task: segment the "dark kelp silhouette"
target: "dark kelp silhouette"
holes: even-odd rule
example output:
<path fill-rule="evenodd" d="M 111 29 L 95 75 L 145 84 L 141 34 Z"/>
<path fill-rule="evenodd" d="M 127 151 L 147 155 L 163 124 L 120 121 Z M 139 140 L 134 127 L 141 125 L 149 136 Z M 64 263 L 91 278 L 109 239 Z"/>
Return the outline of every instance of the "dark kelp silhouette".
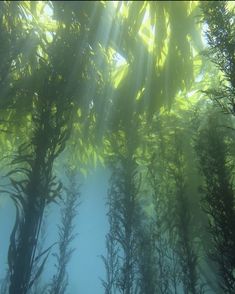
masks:
<path fill-rule="evenodd" d="M 35 252 L 37 245 L 44 209 L 46 205 L 52 201 L 59 195 L 61 184 L 56 182 L 56 180 L 52 173 L 52 169 L 54 160 L 63 150 L 69 134 L 69 130 L 64 123 L 64 109 L 60 108 L 55 109 L 55 104 L 46 97 L 40 97 L 39 99 L 35 98 L 35 111 L 33 117 L 33 135 L 29 144 L 22 145 L 19 149 L 19 153 L 11 164 L 18 164 L 25 166 L 17 168 L 16 172 L 20 171 L 22 179 L 11 179 L 13 189 L 11 196 L 16 205 L 16 220 L 14 228 L 11 235 L 9 251 L 10 284 L 9 293 L 26 293 L 30 288 L 35 280 L 41 273 L 47 259 L 49 252 L 45 252 L 45 256 L 35 276 L 31 278 L 31 273 L 36 259 Z"/>
<path fill-rule="evenodd" d="M 79 189 L 76 181 L 76 177 L 75 172 L 68 168 L 67 167 L 66 174 L 69 182 L 68 187 L 64 187 L 64 194 L 62 199 L 61 216 L 61 223 L 58 227 L 59 232 L 58 247 L 58 252 L 53 254 L 56 258 L 56 272 L 52 279 L 51 284 L 49 287 L 49 293 L 54 294 L 61 294 L 65 293 L 68 285 L 68 275 L 66 271 L 66 268 L 68 264 L 75 249 L 70 247 L 72 242 L 76 236 L 74 232 L 75 223 L 75 216 L 76 218 L 79 202 L 78 203 L 79 195 Z"/>
<path fill-rule="evenodd" d="M 135 149 L 134 138 L 131 136 L 135 133 L 130 131 L 130 126 L 127 126 L 120 137 L 114 135 L 113 139 L 117 141 L 112 141 L 117 152 L 115 156 L 110 159 L 110 165 L 112 172 L 110 180 L 110 187 L 108 195 L 108 203 L 110 227 L 110 231 L 107 237 L 106 246 L 107 244 L 108 254 L 106 258 L 103 257 L 106 269 L 107 282 L 103 282 L 106 293 L 114 293 L 117 289 L 121 293 L 125 293 L 130 294 L 135 292 L 136 286 L 137 245 L 136 230 L 139 219 L 139 206 L 138 195 L 139 189 L 137 165 L 134 156 Z M 114 143 L 118 141 L 118 145 Z"/>
<path fill-rule="evenodd" d="M 226 138 L 226 131 L 220 127 L 215 117 L 211 116 L 208 120 L 208 125 L 200 132 L 196 146 L 200 162 L 200 168 L 204 178 L 204 184 L 202 187 L 202 207 L 209 216 L 208 225 L 212 246 L 208 250 L 209 257 L 217 264 L 218 268 L 217 273 L 220 279 L 219 283 L 221 290 L 225 293 L 233 293 L 235 289 L 235 279 L 234 275 L 235 259 L 235 221 L 234 198 L 234 193 L 232 185 L 232 178 L 231 169 L 227 163 L 227 159 L 229 154 L 229 149 L 225 142 Z"/>
<path fill-rule="evenodd" d="M 234 47 L 234 35 L 235 25 L 233 20 L 234 18 L 234 9 L 228 9 L 229 1 L 224 1 L 220 2 L 213 1 L 201 3 L 201 7 L 203 14 L 203 19 L 208 28 L 205 32 L 209 47 L 203 51 L 204 55 L 211 61 L 225 74 L 220 79 L 220 83 L 215 85 L 204 92 L 225 112 L 225 113 L 235 115 L 235 101 L 234 97 L 235 81 L 234 74 L 235 70 Z"/>
<path fill-rule="evenodd" d="M 36 250 L 45 206 L 59 196 L 62 184 L 58 182 L 53 174 L 53 164 L 55 160 L 63 150 L 72 130 L 72 124 L 78 108 L 81 104 L 84 81 L 83 76 L 85 67 L 87 73 L 88 61 L 86 53 L 91 49 L 81 51 L 82 57 L 75 54 L 75 49 L 80 40 L 80 33 L 75 34 L 71 28 L 72 24 L 77 28 L 78 22 L 75 17 L 64 26 L 60 15 L 55 13 L 56 17 L 60 19 L 58 30 L 52 42 L 48 42 L 38 22 L 34 23 L 35 28 L 30 36 L 34 38 L 34 46 L 29 58 L 29 64 L 25 65 L 25 75 L 19 78 L 18 85 L 18 94 L 22 98 L 27 98 L 27 105 L 23 104 L 27 115 L 28 125 L 31 129 L 25 141 L 18 149 L 18 153 L 11 163 L 16 166 L 8 175 L 11 179 L 12 189 L 10 195 L 15 204 L 16 210 L 16 221 L 11 236 L 8 257 L 10 276 L 9 293 L 26 293 L 32 286 L 34 282 L 42 272 L 50 251 L 50 246 L 41 256 L 36 256 Z M 40 257 L 41 263 L 37 272 L 32 276 L 35 263 Z M 30 7 L 32 15 L 35 8 L 33 2 Z M 66 35 L 66 46 L 63 45 Z M 87 100 L 85 107 L 89 107 Z M 57 7 L 55 2 L 55 12 Z M 69 5 L 68 9 L 73 8 Z M 39 46 L 41 50 L 37 51 Z"/>

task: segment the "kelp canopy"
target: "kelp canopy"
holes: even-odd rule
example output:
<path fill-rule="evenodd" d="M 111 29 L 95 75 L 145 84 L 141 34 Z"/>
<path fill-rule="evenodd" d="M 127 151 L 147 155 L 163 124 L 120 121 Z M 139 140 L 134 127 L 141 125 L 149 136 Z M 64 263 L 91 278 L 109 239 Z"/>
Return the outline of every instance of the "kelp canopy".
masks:
<path fill-rule="evenodd" d="M 0 136 L 2 176 L 1 200 L 8 196 L 15 208 L 15 221 L 9 241 L 7 274 L 2 283 L 2 293 L 18 294 L 29 293 L 68 293 L 69 279 L 66 269 L 73 251 L 71 243 L 75 239 L 76 219 L 80 189 L 77 183 L 95 167 L 102 165 L 111 172 L 107 197 L 109 231 L 106 237 L 106 256 L 102 256 L 106 273 L 101 283 L 106 294 L 119 293 L 127 294 L 138 293 L 235 293 L 235 237 L 234 172 L 235 58 L 235 45 L 234 2 L 198 1 L 1 1 L 0 6 Z M 46 247 L 41 243 L 45 213 L 51 206 L 55 202 L 61 210 L 61 222 L 58 240 Z M 49 281 L 40 279 L 54 250 L 56 258 L 56 270 Z M 66 178 L 61 176 L 66 169 Z"/>

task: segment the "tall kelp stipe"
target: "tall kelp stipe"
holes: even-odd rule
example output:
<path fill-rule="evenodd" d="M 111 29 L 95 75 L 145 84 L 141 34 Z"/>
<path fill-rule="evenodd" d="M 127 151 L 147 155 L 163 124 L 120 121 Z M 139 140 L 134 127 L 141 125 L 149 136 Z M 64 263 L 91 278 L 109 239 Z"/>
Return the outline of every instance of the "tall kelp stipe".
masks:
<path fill-rule="evenodd" d="M 35 253 L 42 218 L 45 205 L 49 203 L 59 195 L 60 188 L 60 184 L 56 184 L 52 171 L 53 161 L 63 149 L 68 135 L 68 129 L 63 129 L 64 125 L 63 114 L 64 110 L 55 112 L 53 103 L 47 98 L 45 101 L 42 96 L 39 100 L 35 99 L 35 113 L 32 120 L 34 126 L 33 135 L 30 143 L 23 146 L 19 151 L 19 155 L 14 159 L 13 164 L 18 164 L 26 166 L 17 170 L 21 172 L 23 179 L 15 180 L 11 180 L 12 184 L 15 189 L 14 193 L 12 197 L 17 200 L 17 209 L 21 215 L 17 214 L 15 229 L 12 234 L 9 252 L 9 263 L 11 278 L 10 293 L 16 293 L 16 291 L 21 291 L 25 294 L 31 286 L 34 280 L 41 272 L 46 259 L 45 258 L 36 276 L 31 278 L 32 269 L 36 258 Z"/>
<path fill-rule="evenodd" d="M 210 232 L 214 247 L 210 255 L 213 260 L 217 263 L 219 267 L 218 271 L 221 279 L 220 284 L 221 289 L 226 293 L 231 293 L 235 291 L 235 278 L 234 274 L 235 264 L 235 221 L 234 190 L 233 186 L 232 169 L 227 162 L 229 150 L 225 142 L 231 140 L 232 132 L 226 141 L 225 137 L 226 131 L 222 131 L 221 127 L 235 130 L 231 126 L 218 124 L 212 114 L 208 119 L 208 127 L 201 131 L 198 141 L 198 147 L 199 157 L 201 161 L 201 168 L 205 178 L 204 195 L 204 200 L 205 204 L 204 208 L 211 217 L 210 226 Z M 213 1 L 200 5 L 204 14 L 204 20 L 207 25 L 206 34 L 209 46 L 204 54 L 218 67 L 221 72 L 218 85 L 205 91 L 212 101 L 221 108 L 224 113 L 235 116 L 235 81 L 234 77 L 235 71 L 235 43 L 234 34 L 235 30 L 234 17 L 234 7 L 232 2 L 219 2 Z M 212 128 L 215 130 L 211 133 Z M 205 147 L 205 151 L 201 150 Z"/>
<path fill-rule="evenodd" d="M 61 223 L 58 227 L 59 236 L 58 241 L 58 253 L 54 253 L 56 260 L 56 272 L 52 279 L 49 289 L 48 293 L 55 294 L 61 294 L 65 293 L 68 285 L 68 278 L 67 267 L 70 260 L 75 249 L 70 247 L 72 242 L 76 236 L 75 227 L 75 218 L 78 212 L 79 198 L 79 190 L 76 179 L 75 171 L 67 168 L 66 173 L 68 180 L 68 187 L 64 187 L 64 194 L 62 200 L 63 204 L 61 210 Z"/>
<path fill-rule="evenodd" d="M 234 259 L 235 237 L 235 232 L 234 228 L 235 224 L 234 197 L 234 192 L 232 184 L 232 180 L 231 167 L 228 161 L 229 156 L 229 149 L 225 142 L 228 135 L 223 129 L 223 132 L 215 117 L 215 113 L 212 113 L 208 120 L 207 125 L 200 131 L 196 147 L 200 163 L 200 168 L 204 178 L 204 182 L 202 186 L 202 206 L 208 215 L 208 227 L 213 248 L 207 248 L 209 258 L 218 265 L 217 271 L 219 278 L 219 284 L 224 293 L 230 293 L 234 292 L 234 285 L 235 281 L 234 276 Z"/>
<path fill-rule="evenodd" d="M 220 106 L 225 113 L 235 115 L 235 106 L 234 93 L 235 85 L 234 74 L 235 70 L 234 45 L 235 44 L 234 35 L 235 28 L 234 21 L 234 7 L 232 2 L 228 1 L 219 2 L 215 1 L 211 1 L 207 3 L 201 3 L 201 8 L 203 12 L 203 19 L 206 25 L 205 34 L 207 38 L 208 46 L 203 52 L 208 59 L 214 63 L 217 68 L 221 71 L 221 75 L 219 75 L 219 82 L 213 89 L 210 88 L 204 92 Z"/>
<path fill-rule="evenodd" d="M 67 139 L 71 130 L 71 122 L 75 108 L 73 102 L 73 97 L 66 88 L 61 93 L 57 93 L 59 85 L 64 84 L 65 73 L 62 67 L 58 68 L 56 52 L 51 51 L 49 59 L 42 50 L 38 51 L 35 45 L 35 55 L 34 64 L 28 64 L 28 74 L 22 79 L 21 96 L 31 96 L 31 104 L 32 114 L 29 118 L 30 126 L 32 129 L 28 142 L 20 146 L 18 153 L 12 163 L 18 165 L 17 169 L 10 171 L 11 175 L 15 172 L 20 173 L 20 178 L 11 179 L 12 186 L 14 190 L 10 195 L 16 204 L 16 222 L 11 237 L 9 251 L 9 258 L 10 280 L 9 293 L 26 293 L 31 287 L 34 281 L 41 273 L 45 264 L 49 252 L 46 251 L 41 264 L 35 276 L 32 276 L 32 271 L 37 257 L 35 254 L 44 210 L 45 206 L 59 196 L 60 188 L 61 185 L 56 183 L 55 178 L 52 173 L 53 163 L 55 159 L 63 150 Z M 42 45 L 41 41 L 38 37 L 36 40 Z M 51 45 L 51 50 L 53 50 L 53 44 L 47 43 Z"/>
<path fill-rule="evenodd" d="M 53 175 L 53 165 L 54 161 L 64 149 L 67 140 L 72 129 L 73 118 L 81 101 L 78 88 L 82 91 L 82 83 L 78 84 L 74 81 L 84 74 L 83 71 L 87 64 L 82 67 L 84 60 L 80 58 L 75 68 L 73 63 L 76 56 L 71 51 L 79 41 L 79 33 L 75 39 L 69 25 L 65 26 L 52 20 L 48 25 L 47 32 L 41 31 L 40 12 L 37 8 L 40 3 L 36 4 L 21 3 L 17 7 L 24 13 L 22 17 L 25 21 L 25 25 L 29 27 L 27 32 L 28 36 L 32 40 L 31 49 L 28 54 L 28 62 L 24 56 L 23 76 L 18 78 L 18 89 L 16 94 L 22 99 L 26 99 L 28 104 L 26 108 L 27 124 L 30 129 L 27 141 L 19 147 L 18 154 L 11 163 L 19 166 L 10 172 L 13 191 L 10 195 L 16 205 L 16 222 L 11 237 L 9 251 L 9 258 L 10 280 L 9 293 L 26 293 L 31 287 L 42 271 L 49 253 L 49 249 L 42 257 L 42 262 L 36 274 L 32 276 L 33 269 L 35 262 L 38 258 L 35 254 L 44 210 L 45 206 L 59 196 L 61 186 Z M 12 178 L 14 171 L 18 173 L 19 177 Z M 67 39 L 66 48 L 64 44 L 65 35 Z M 82 50 L 83 58 L 87 50 Z M 52 39 L 47 39 L 49 34 Z"/>

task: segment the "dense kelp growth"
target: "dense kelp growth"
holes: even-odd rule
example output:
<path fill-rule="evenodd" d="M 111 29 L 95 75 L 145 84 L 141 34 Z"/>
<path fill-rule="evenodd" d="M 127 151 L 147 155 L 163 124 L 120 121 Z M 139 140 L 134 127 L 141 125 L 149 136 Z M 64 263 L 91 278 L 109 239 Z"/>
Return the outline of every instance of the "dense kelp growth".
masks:
<path fill-rule="evenodd" d="M 71 270 L 68 270 L 72 257 L 79 249 L 77 216 L 82 208 L 80 201 L 82 179 L 88 178 L 92 170 L 102 165 L 110 173 L 105 210 L 109 226 L 104 244 L 107 253 L 101 255 L 104 271 L 100 276 L 100 290 L 94 289 L 94 293 L 114 294 L 229 293 L 235 293 L 235 192 L 234 188 L 235 138 L 234 118 L 235 114 L 235 25 L 234 2 L 218 1 L 21 1 L 1 1 L 0 6 L 0 120 L 1 170 L 0 206 L 7 198 L 14 208 L 14 221 L 8 241 L 7 267 L 1 281 L 1 293 L 19 294 L 34 293 L 76 293 L 70 282 Z M 48 240 L 50 216 L 54 208 L 60 214 L 60 223 L 57 227 L 58 234 Z M 47 277 L 47 267 L 52 274 Z M 89 294 L 84 288 L 80 293 Z M 77 275 L 74 268 L 72 275 Z"/>

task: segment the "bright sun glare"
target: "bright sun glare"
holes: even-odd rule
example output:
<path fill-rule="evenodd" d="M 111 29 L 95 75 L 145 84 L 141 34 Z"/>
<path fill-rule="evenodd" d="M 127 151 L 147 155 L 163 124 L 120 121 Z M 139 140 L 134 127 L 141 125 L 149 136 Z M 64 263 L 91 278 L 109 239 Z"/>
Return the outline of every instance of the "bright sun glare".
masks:
<path fill-rule="evenodd" d="M 138 34 L 142 40 L 143 42 L 147 47 L 149 52 L 153 52 L 154 46 L 155 26 L 151 25 L 150 12 L 150 7 L 148 3 L 145 8 L 145 12 L 140 29 Z M 112 1 L 112 3 L 115 9 L 118 9 L 117 14 L 121 15 L 120 16 L 120 17 L 127 18 L 129 13 L 129 7 L 130 1 Z"/>
<path fill-rule="evenodd" d="M 50 4 L 46 4 L 44 7 L 44 14 L 49 17 L 52 17 L 53 15 L 53 9 L 48 5 Z"/>
<path fill-rule="evenodd" d="M 141 28 L 140 26 L 139 34 L 142 39 L 144 43 L 148 48 L 148 52 L 152 52 L 154 48 L 154 44 L 155 40 L 154 38 L 155 34 L 155 26 L 151 25 L 150 12 L 150 8 L 148 4 L 146 8 L 146 9 L 142 23 Z"/>
<path fill-rule="evenodd" d="M 53 12 L 53 10 L 51 6 L 50 7 L 50 3 L 46 3 L 42 1 L 39 2 L 39 4 L 44 8 L 41 10 L 40 17 L 40 21 L 43 22 L 47 22 L 52 20 Z"/>

